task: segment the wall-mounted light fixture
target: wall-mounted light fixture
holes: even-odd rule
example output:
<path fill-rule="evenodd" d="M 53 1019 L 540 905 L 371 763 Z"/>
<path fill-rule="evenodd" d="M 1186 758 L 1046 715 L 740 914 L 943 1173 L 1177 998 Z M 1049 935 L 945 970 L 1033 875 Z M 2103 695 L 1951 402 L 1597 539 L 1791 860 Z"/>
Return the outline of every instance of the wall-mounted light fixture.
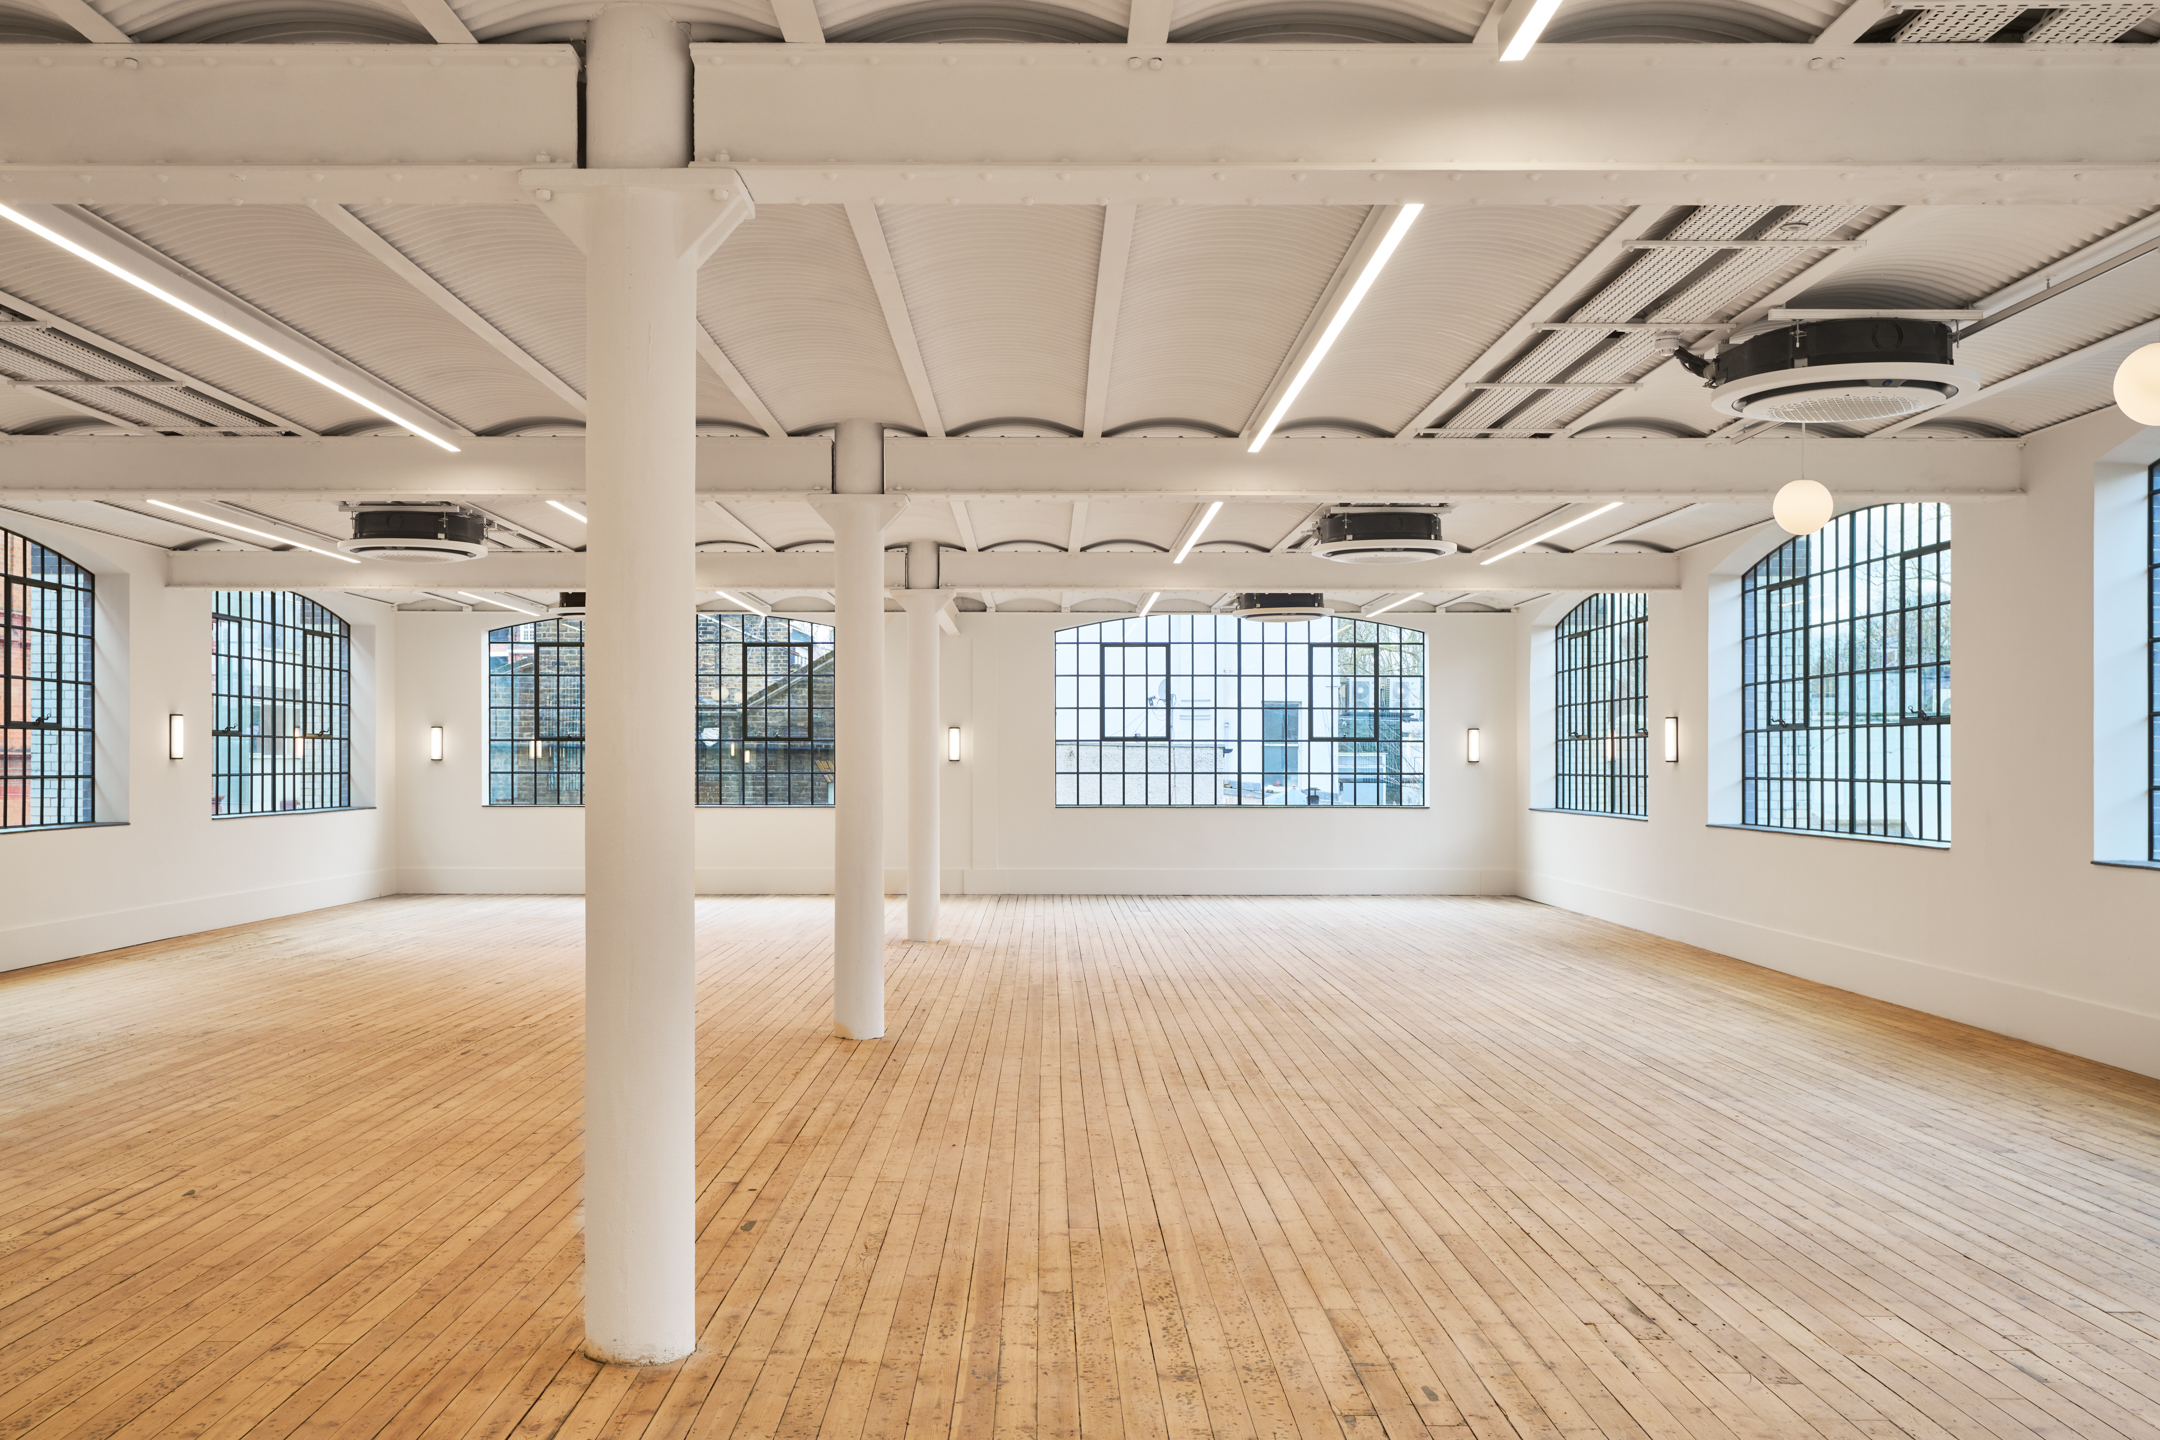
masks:
<path fill-rule="evenodd" d="M 1481 731 L 1474 727 L 1466 730 L 1465 747 L 1465 756 L 1467 763 L 1475 764 L 1481 762 Z"/>
<path fill-rule="evenodd" d="M 168 716 L 168 755 L 170 759 L 177 760 L 185 758 L 185 715 L 175 713 Z"/>
<path fill-rule="evenodd" d="M 948 762 L 958 762 L 961 758 L 961 730 L 959 726 L 948 727 L 946 749 Z"/>
<path fill-rule="evenodd" d="M 1668 763 L 1678 763 L 1680 756 L 1680 722 L 1678 716 L 1667 716 L 1663 722 L 1663 731 L 1664 761 Z"/>
<path fill-rule="evenodd" d="M 437 762 L 444 760 L 444 727 L 437 725 L 429 728 L 429 760 Z"/>

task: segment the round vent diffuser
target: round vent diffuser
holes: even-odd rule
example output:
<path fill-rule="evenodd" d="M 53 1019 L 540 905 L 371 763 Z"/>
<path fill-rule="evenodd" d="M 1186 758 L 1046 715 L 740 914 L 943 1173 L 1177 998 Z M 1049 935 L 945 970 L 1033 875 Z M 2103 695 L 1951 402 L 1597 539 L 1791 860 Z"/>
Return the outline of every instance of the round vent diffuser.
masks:
<path fill-rule="evenodd" d="M 1330 614 L 1323 602 L 1323 595 L 1316 593 L 1244 593 L 1234 596 L 1232 610 L 1239 618 L 1257 621 L 1274 622 L 1300 621 L 1325 618 Z"/>
<path fill-rule="evenodd" d="M 1714 409 L 1751 420 L 1792 424 L 1867 424 L 1917 415 L 1979 385 L 1978 374 L 1953 364 L 1953 331 L 1947 322 L 1891 318 L 1868 318 L 1803 322 L 1755 335 L 1720 352 L 1706 367 Z"/>
<path fill-rule="evenodd" d="M 1311 555 L 1351 564 L 1390 564 L 1415 562 L 1454 553 L 1458 546 L 1440 538 L 1441 516 L 1427 509 L 1383 508 L 1349 508 L 1330 511 L 1320 521 Z"/>
<path fill-rule="evenodd" d="M 341 550 L 369 558 L 424 563 L 439 563 L 474 559 L 486 553 L 484 519 L 455 509 L 413 506 L 382 506 L 357 509 L 353 517 L 353 538 L 338 545 Z"/>

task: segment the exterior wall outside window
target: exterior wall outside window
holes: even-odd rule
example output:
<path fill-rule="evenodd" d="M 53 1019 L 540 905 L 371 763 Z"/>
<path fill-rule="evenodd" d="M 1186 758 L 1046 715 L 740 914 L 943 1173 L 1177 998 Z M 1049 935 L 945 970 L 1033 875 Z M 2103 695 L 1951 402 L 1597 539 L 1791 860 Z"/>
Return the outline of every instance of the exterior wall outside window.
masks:
<path fill-rule="evenodd" d="M 1751 569 L 1741 584 L 1742 824 L 1761 828 L 1946 843 L 1950 839 L 1951 580 L 1949 507 L 1937 503 L 1877 506 L 1843 515 L 1819 532 L 1790 541 Z"/>
<path fill-rule="evenodd" d="M 1647 815 L 1647 597 L 1641 593 L 1609 593 L 1590 596 L 1562 619 L 1554 634 L 1555 809 L 1639 818 Z"/>
<path fill-rule="evenodd" d="M 778 616 L 723 613 L 698 616 L 698 707 L 697 804 L 712 806 L 830 806 L 833 802 L 834 744 L 834 628 Z"/>
<path fill-rule="evenodd" d="M 1063 629 L 1055 634 L 1056 802 L 1059 806 L 1422 806 L 1425 802 L 1425 639 L 1419 631 L 1346 617 L 1286 623 L 1245 622 L 1231 616 L 1169 614 Z"/>
<path fill-rule="evenodd" d="M 0 530 L 0 709 L 0 829 L 87 824 L 94 822 L 93 576 L 57 552 L 11 532 Z"/>
<path fill-rule="evenodd" d="M 352 806 L 351 745 L 351 648 L 349 624 L 316 602 L 291 592 L 216 592 L 213 600 L 213 815 L 230 816 L 341 809 Z"/>

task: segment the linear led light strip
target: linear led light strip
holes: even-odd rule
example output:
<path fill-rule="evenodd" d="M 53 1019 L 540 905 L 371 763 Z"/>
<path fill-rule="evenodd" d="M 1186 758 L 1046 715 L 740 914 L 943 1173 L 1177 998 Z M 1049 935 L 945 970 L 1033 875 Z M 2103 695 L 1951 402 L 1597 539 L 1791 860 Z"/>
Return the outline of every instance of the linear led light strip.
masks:
<path fill-rule="evenodd" d="M 1537 0 L 1499 58 L 1504 62 L 1516 62 L 1524 59 L 1560 6 L 1561 0 Z"/>
<path fill-rule="evenodd" d="M 276 544 L 295 547 L 347 563 L 360 564 L 360 560 L 354 557 L 323 549 L 286 537 L 254 529 L 220 517 L 195 511 L 150 497 L 148 504 L 179 513 L 225 528 L 267 540 Z"/>
<path fill-rule="evenodd" d="M 132 286 L 177 309 L 309 379 L 451 453 L 459 453 L 459 447 L 236 328 L 143 277 L 137 275 L 5 205 L 0 205 L 0 216 L 62 248 Z"/>
<path fill-rule="evenodd" d="M 521 606 L 507 599 L 498 597 L 493 598 L 479 596 L 471 592 L 457 591 L 456 594 L 479 603 L 496 605 L 535 617 L 543 616 L 545 611 L 526 610 Z"/>
<path fill-rule="evenodd" d="M 1410 227 L 1422 210 L 1422 204 L 1406 204 L 1352 286 L 1349 293 L 1249 446 L 1248 453 L 1256 453 L 1263 447 L 1326 355 Z"/>
<path fill-rule="evenodd" d="M 1218 500 L 1210 503 L 1206 511 L 1189 533 L 1173 560 L 1173 564 L 1182 563 L 1187 557 L 1223 506 L 1225 502 Z"/>
<path fill-rule="evenodd" d="M 770 608 L 748 599 L 723 590 L 716 590 L 711 592 L 721 599 L 738 606 L 750 612 L 763 616 L 769 616 L 771 612 Z"/>
<path fill-rule="evenodd" d="M 1613 501 L 1515 545 L 1510 548 L 1480 562 L 1485 566 L 1506 558 L 1619 507 L 1622 501 Z"/>
<path fill-rule="evenodd" d="M 549 499 L 545 503 L 580 523 L 589 523 L 587 516 L 553 499 Z"/>
<path fill-rule="evenodd" d="M 1149 614 L 1156 603 L 1160 598 L 1162 592 L 1158 591 L 1150 594 L 1146 601 L 1139 609 L 1137 614 L 1143 617 Z"/>
<path fill-rule="evenodd" d="M 1376 610 L 1367 612 L 1368 616 L 1375 616 L 1386 613 L 1421 597 L 1426 592 L 1415 592 L 1405 595 Z"/>

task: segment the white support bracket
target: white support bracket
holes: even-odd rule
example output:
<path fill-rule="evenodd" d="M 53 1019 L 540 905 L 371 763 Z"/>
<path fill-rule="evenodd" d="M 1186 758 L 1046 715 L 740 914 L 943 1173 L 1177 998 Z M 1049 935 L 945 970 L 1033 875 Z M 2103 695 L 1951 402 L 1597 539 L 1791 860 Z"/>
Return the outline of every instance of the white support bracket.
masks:
<path fill-rule="evenodd" d="M 737 227 L 754 216 L 755 209 L 741 176 L 733 170 L 571 170 L 552 168 L 520 170 L 517 182 L 582 251 L 587 248 L 586 197 L 595 190 L 615 188 L 661 189 L 677 192 L 684 197 L 677 240 L 679 258 L 700 267 Z"/>

